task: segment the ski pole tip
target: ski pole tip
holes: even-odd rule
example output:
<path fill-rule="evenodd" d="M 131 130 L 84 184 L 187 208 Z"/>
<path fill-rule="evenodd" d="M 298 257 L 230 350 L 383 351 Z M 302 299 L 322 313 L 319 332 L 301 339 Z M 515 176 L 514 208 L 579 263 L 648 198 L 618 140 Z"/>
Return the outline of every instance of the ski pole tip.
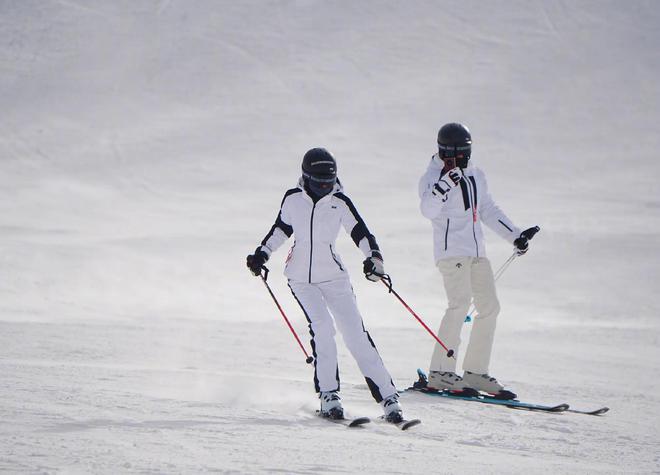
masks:
<path fill-rule="evenodd" d="M 314 360 L 315 359 L 311 356 L 309 356 L 308 358 L 307 356 L 306 363 L 308 364 L 312 364 Z"/>
<path fill-rule="evenodd" d="M 449 349 L 447 353 L 447 357 L 450 358 L 454 356 L 454 351 L 453 349 Z"/>

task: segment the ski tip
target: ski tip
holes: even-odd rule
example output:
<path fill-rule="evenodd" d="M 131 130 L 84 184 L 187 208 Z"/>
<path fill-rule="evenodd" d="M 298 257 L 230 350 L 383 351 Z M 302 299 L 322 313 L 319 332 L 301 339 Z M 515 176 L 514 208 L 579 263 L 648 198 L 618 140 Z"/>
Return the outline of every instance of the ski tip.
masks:
<path fill-rule="evenodd" d="M 352 428 L 361 426 L 367 424 L 371 422 L 371 419 L 367 417 L 360 417 L 353 419 L 348 425 L 348 427 Z"/>
<path fill-rule="evenodd" d="M 384 416 L 379 416 L 378 421 L 386 424 L 395 426 L 402 430 L 406 430 L 422 423 L 421 419 L 404 419 L 398 422 L 391 422 L 387 420 Z"/>
<path fill-rule="evenodd" d="M 421 424 L 422 421 L 419 419 L 414 419 L 410 420 L 405 420 L 399 424 L 399 427 L 404 431 L 409 429 L 417 425 Z"/>
<path fill-rule="evenodd" d="M 425 379 L 427 379 L 427 375 L 426 374 L 421 368 L 417 368 L 417 373 L 418 377 Z"/>
<path fill-rule="evenodd" d="M 495 400 L 493 399 L 492 401 L 513 409 L 518 409 L 522 410 L 535 411 L 555 413 L 560 413 L 569 411 L 569 405 L 564 403 L 554 406 L 547 406 L 531 404 L 522 403 L 519 401 Z"/>
<path fill-rule="evenodd" d="M 608 407 L 603 407 L 598 409 L 590 411 L 573 410 L 569 410 L 570 412 L 574 412 L 582 414 L 598 416 L 602 415 L 608 412 L 611 409 Z"/>
<path fill-rule="evenodd" d="M 368 417 L 359 417 L 351 419 L 346 417 L 342 413 L 342 417 L 333 417 L 326 415 L 322 414 L 319 410 L 316 410 L 316 415 L 322 419 L 331 422 L 335 423 L 342 424 L 350 428 L 359 427 L 369 423 L 373 421 Z"/>

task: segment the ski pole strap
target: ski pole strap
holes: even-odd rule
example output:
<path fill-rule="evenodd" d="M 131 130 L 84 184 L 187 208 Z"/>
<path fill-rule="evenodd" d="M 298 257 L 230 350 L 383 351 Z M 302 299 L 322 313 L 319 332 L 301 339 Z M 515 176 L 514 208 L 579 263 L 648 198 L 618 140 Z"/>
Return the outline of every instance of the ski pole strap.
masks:
<path fill-rule="evenodd" d="M 391 293 L 393 292 L 392 284 L 392 280 L 390 276 L 387 274 L 383 274 L 382 279 L 382 280 L 386 285 L 388 288 L 388 292 Z"/>
<path fill-rule="evenodd" d="M 261 267 L 263 271 L 262 277 L 264 281 L 265 282 L 266 282 L 269 274 L 269 270 L 265 265 Z"/>

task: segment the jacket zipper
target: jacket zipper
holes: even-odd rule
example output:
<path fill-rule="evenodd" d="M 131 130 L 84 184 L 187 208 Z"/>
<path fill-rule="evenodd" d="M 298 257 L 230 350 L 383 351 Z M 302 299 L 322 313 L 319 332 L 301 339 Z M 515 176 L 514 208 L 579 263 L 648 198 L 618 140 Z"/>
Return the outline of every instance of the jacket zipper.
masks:
<path fill-rule="evenodd" d="M 312 270 L 313 246 L 313 221 L 316 202 L 315 204 L 314 202 L 313 206 L 310 219 L 310 258 L 309 267 L 308 282 L 311 283 Z"/>
<path fill-rule="evenodd" d="M 476 252 L 476 256 L 478 259 L 479 255 L 478 243 L 476 237 L 475 225 L 477 217 L 476 212 L 473 195 L 473 191 L 472 187 L 476 184 L 470 182 L 470 180 L 466 180 L 470 198 L 470 205 L 472 217 L 473 236 L 475 244 Z"/>
<path fill-rule="evenodd" d="M 445 246 L 444 250 L 446 251 L 448 246 L 448 235 L 449 225 L 450 221 L 448 217 L 447 220 L 447 222 L 445 236 Z"/>
<path fill-rule="evenodd" d="M 338 266 L 341 271 L 343 271 L 344 270 L 339 261 L 336 257 L 332 249 L 332 245 L 329 245 L 330 251 L 333 259 Z"/>

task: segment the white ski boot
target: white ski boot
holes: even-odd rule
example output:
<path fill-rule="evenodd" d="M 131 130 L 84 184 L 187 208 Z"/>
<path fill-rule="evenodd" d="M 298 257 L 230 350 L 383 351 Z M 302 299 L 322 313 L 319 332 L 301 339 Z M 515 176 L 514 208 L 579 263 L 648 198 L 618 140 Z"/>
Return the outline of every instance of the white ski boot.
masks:
<path fill-rule="evenodd" d="M 443 391 L 445 390 L 450 391 L 463 391 L 468 390 L 473 387 L 454 372 L 450 372 L 430 371 L 428 378 L 427 388 L 432 390 Z"/>
<path fill-rule="evenodd" d="M 512 392 L 504 389 L 503 385 L 497 381 L 497 379 L 487 374 L 481 374 L 464 371 L 463 381 L 472 388 L 476 390 L 491 394 L 493 397 L 503 399 L 515 399 L 516 395 Z"/>
<path fill-rule="evenodd" d="M 321 404 L 320 414 L 324 417 L 332 419 L 343 419 L 344 415 L 340 397 L 338 391 L 329 391 L 327 392 L 321 392 L 320 396 Z"/>
<path fill-rule="evenodd" d="M 396 393 L 384 399 L 381 403 L 383 405 L 385 421 L 393 423 L 398 423 L 403 421 L 403 413 L 402 408 L 398 400 L 398 394 Z"/>

